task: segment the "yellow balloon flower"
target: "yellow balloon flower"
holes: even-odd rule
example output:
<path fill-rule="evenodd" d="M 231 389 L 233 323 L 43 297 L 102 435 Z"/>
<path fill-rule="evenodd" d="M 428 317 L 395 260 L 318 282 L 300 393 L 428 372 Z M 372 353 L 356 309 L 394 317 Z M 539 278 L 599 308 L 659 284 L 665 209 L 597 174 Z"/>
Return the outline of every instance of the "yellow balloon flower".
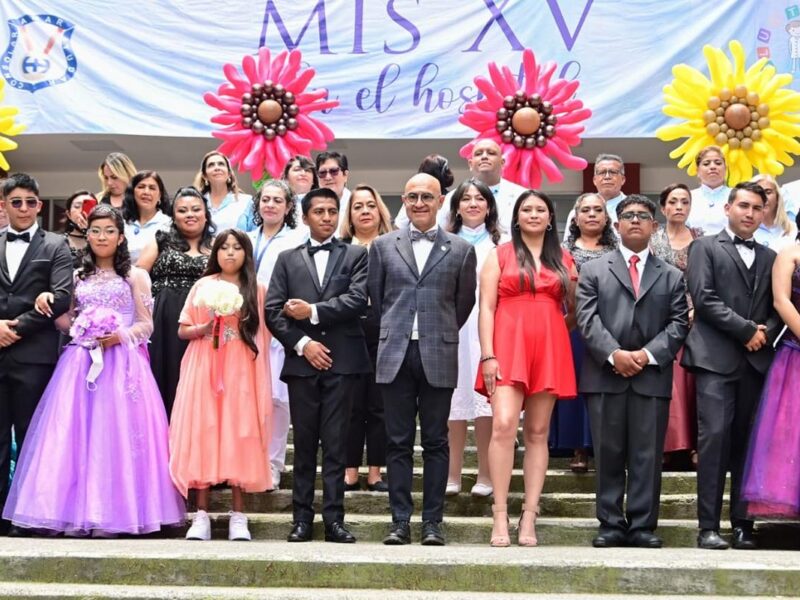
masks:
<path fill-rule="evenodd" d="M 734 40 L 729 43 L 733 64 L 722 49 L 707 45 L 702 48 L 708 65 L 710 79 L 697 70 L 685 64 L 674 65 L 672 72 L 675 79 L 663 89 L 665 104 L 662 110 L 667 115 L 685 121 L 659 128 L 655 135 L 664 142 L 686 137 L 685 141 L 669 154 L 672 159 L 680 157 L 678 168 L 686 168 L 689 175 L 696 175 L 695 157 L 701 149 L 709 145 L 721 146 L 728 168 L 728 184 L 733 185 L 752 178 L 754 166 L 759 172 L 776 176 L 782 174 L 785 166 L 793 166 L 794 160 L 791 155 L 800 153 L 800 144 L 796 139 L 800 134 L 800 93 L 784 88 L 792 82 L 791 74 L 776 74 L 776 69 L 764 57 L 746 69 L 744 48 L 739 41 Z"/>
<path fill-rule="evenodd" d="M 15 107 L 0 105 L 0 168 L 7 171 L 9 170 L 10 166 L 3 153 L 9 151 L 15 150 L 19 145 L 6 136 L 14 136 L 24 131 L 25 125 L 14 123 L 14 118 L 20 111 Z M 3 101 L 5 81 L 0 77 L 0 102 Z"/>

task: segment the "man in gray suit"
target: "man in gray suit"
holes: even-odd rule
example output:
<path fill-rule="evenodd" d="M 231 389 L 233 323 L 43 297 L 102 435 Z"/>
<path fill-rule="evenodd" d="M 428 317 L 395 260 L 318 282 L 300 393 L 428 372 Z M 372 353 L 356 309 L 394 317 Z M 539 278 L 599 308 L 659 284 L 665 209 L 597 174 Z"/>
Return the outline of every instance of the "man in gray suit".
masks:
<path fill-rule="evenodd" d="M 618 204 L 616 226 L 622 240 L 618 250 L 585 264 L 581 270 L 577 291 L 577 321 L 586 342 L 587 353 L 580 376 L 579 390 L 587 396 L 597 469 L 596 508 L 600 529 L 593 541 L 595 548 L 628 545 L 646 548 L 660 548 L 663 542 L 654 533 L 658 518 L 663 447 L 669 415 L 673 361 L 688 332 L 688 309 L 684 282 L 680 271 L 660 260 L 649 252 L 649 239 L 655 227 L 655 204 L 644 196 L 630 195 Z M 627 468 L 627 511 L 623 512 Z"/>
<path fill-rule="evenodd" d="M 406 183 L 403 200 L 410 222 L 409 227 L 386 234 L 374 241 L 369 254 L 368 287 L 373 308 L 380 321 L 376 380 L 383 396 L 387 437 L 387 467 L 390 501 L 393 522 L 384 544 L 395 545 L 410 543 L 409 521 L 413 510 L 411 495 L 416 418 L 419 413 L 424 464 L 422 545 L 443 545 L 445 540 L 441 527 L 449 462 L 448 421 L 452 393 L 457 383 L 459 330 L 466 321 L 475 301 L 476 275 L 476 254 L 469 243 L 437 226 L 436 215 L 444 200 L 438 180 L 427 174 L 417 174 Z"/>

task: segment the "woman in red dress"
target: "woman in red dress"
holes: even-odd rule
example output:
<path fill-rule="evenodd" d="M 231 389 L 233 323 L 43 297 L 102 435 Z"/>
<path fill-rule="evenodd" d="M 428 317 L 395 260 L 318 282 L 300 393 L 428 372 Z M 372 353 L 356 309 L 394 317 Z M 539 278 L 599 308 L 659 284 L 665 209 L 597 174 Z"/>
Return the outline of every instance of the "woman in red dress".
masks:
<path fill-rule="evenodd" d="M 572 258 L 559 244 L 552 201 L 542 192 L 527 189 L 515 202 L 512 220 L 512 241 L 499 246 L 488 255 L 481 272 L 480 290 L 479 334 L 481 349 L 481 366 L 475 389 L 488 397 L 492 405 L 493 427 L 489 450 L 490 471 L 494 492 L 492 546 L 509 546 L 507 499 L 514 458 L 514 445 L 521 411 L 525 411 L 523 426 L 525 443 L 524 472 L 525 499 L 518 526 L 519 546 L 536 546 L 535 522 L 539 512 L 538 505 L 548 464 L 548 436 L 551 414 L 557 398 L 576 397 L 576 383 L 572 360 L 568 328 L 574 325 L 575 285 L 577 274 Z"/>

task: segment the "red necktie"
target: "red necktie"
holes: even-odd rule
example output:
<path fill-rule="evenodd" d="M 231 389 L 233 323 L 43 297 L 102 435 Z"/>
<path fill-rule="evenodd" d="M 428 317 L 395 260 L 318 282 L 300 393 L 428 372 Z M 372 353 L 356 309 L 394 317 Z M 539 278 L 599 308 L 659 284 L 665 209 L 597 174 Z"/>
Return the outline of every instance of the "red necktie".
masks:
<path fill-rule="evenodd" d="M 629 271 L 634 292 L 634 296 L 638 298 L 639 290 L 639 275 L 636 266 L 640 259 L 637 255 L 632 255 L 629 261 Z"/>

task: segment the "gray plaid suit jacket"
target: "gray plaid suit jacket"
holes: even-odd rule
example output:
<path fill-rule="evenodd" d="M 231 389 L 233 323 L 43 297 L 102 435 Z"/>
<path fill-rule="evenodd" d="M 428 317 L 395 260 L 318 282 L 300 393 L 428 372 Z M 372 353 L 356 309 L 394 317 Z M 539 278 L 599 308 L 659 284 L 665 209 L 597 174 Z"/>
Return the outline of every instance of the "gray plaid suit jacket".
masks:
<path fill-rule="evenodd" d="M 457 384 L 459 330 L 466 321 L 475 303 L 476 293 L 476 255 L 473 247 L 460 237 L 446 232 L 440 227 L 431 252 L 421 274 L 418 271 L 407 227 L 385 234 L 374 241 L 369 252 L 368 287 L 373 309 L 380 320 L 379 348 L 377 358 L 376 381 L 380 384 L 391 383 L 395 379 L 405 357 L 412 331 L 414 315 L 418 314 L 419 349 L 427 382 L 434 387 L 455 388 Z"/>

